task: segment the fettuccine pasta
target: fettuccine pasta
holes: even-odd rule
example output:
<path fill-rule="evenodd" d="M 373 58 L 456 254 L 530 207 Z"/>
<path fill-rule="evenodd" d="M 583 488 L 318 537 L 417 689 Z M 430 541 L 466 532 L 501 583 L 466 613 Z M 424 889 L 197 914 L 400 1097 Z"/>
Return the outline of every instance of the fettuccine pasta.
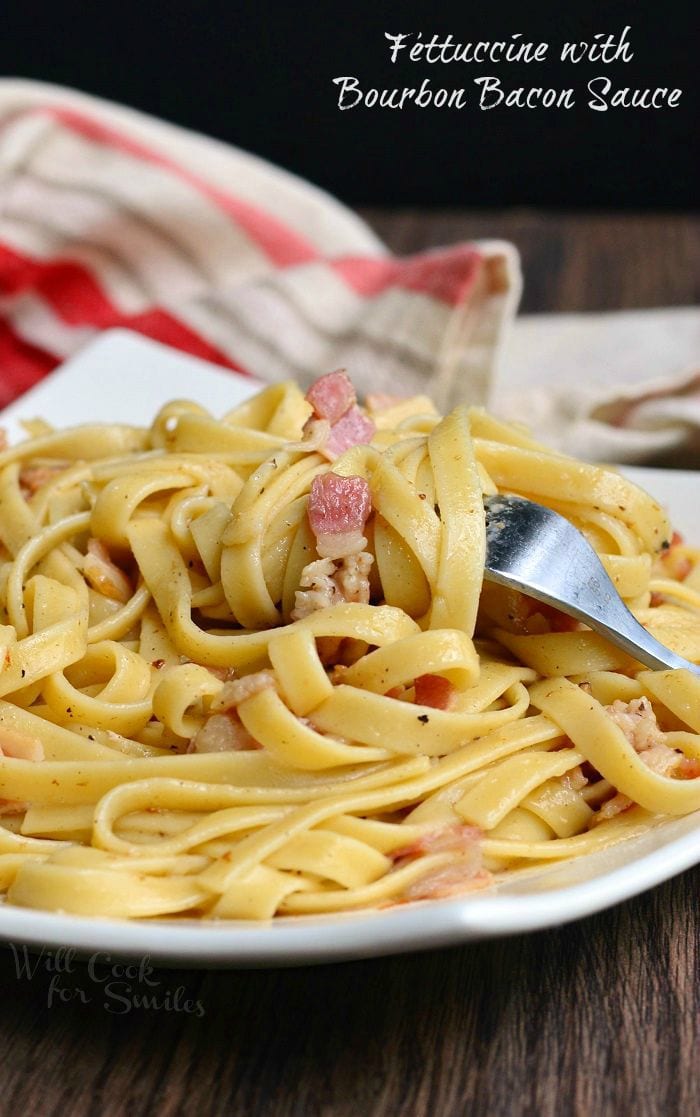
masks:
<path fill-rule="evenodd" d="M 0 452 L 0 887 L 11 904 L 90 916 L 134 918 L 174 916 L 257 920 L 442 898 L 482 889 L 508 875 L 603 848 L 700 807 L 700 680 L 686 671 L 647 671 L 598 635 L 524 595 L 484 582 L 484 494 L 517 493 L 558 510 L 588 536 L 627 604 L 658 639 L 691 661 L 700 661 L 700 555 L 672 534 L 665 514 L 652 498 L 618 474 L 547 451 L 521 430 L 466 406 L 441 419 L 427 399 L 369 398 L 361 408 L 343 372 L 320 378 L 306 396 L 291 382 L 270 387 L 219 419 L 187 400 L 167 404 L 148 428 L 98 423 L 59 431 L 36 420 L 23 441 Z"/>

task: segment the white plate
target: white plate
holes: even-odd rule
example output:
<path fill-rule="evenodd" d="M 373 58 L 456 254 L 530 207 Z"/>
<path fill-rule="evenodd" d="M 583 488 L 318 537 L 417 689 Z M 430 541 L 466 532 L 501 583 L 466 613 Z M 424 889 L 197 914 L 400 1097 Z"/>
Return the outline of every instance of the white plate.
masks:
<path fill-rule="evenodd" d="M 588 857 L 516 878 L 494 890 L 465 898 L 376 911 L 287 919 L 263 925 L 240 922 L 206 923 L 162 920 L 143 922 L 87 919 L 0 905 L 0 939 L 29 946 L 71 946 L 86 954 L 103 950 L 119 956 L 147 956 L 155 963 L 173 962 L 190 966 L 243 966 L 286 965 L 364 957 L 440 946 L 554 926 L 595 912 L 635 895 L 700 862 L 700 814 L 666 822 L 642 837 Z M 146 422 L 164 401 L 177 397 L 197 400 L 219 414 L 250 394 L 256 384 L 123 331 L 114 331 L 103 337 L 7 409 L 0 420 L 14 438 L 20 435 L 19 419 L 44 416 L 57 426 L 90 420 Z M 632 469 L 625 472 L 652 491 L 670 510 L 674 524 L 688 536 L 697 538 L 696 513 L 698 474 Z"/>

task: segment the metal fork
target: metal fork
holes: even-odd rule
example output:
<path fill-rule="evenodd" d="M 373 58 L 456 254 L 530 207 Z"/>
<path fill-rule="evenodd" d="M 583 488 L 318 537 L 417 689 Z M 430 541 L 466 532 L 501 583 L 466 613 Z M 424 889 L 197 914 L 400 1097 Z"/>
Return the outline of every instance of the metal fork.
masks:
<path fill-rule="evenodd" d="M 636 619 L 624 604 L 596 553 L 581 533 L 561 515 L 543 506 L 517 496 L 498 495 L 485 498 L 487 551 L 485 577 L 490 581 L 517 589 L 585 623 L 646 666 L 656 669 L 684 668 L 700 677 L 700 667 L 678 656 L 654 638 Z"/>

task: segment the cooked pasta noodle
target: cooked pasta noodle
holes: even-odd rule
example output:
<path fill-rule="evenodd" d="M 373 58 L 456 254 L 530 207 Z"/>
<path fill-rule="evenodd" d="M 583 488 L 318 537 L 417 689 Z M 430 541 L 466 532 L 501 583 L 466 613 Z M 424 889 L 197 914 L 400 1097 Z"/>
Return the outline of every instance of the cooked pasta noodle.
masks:
<path fill-rule="evenodd" d="M 547 451 L 519 429 L 466 406 L 441 419 L 427 400 L 370 399 L 360 409 L 343 374 L 330 374 L 305 395 L 291 382 L 269 388 L 217 420 L 202 407 L 182 400 L 166 405 L 148 428 L 98 424 L 40 432 L 0 452 L 0 884 L 10 903 L 93 916 L 263 919 L 440 898 L 484 888 L 510 874 L 593 851 L 642 832 L 666 817 L 700 809 L 700 680 L 683 671 L 650 672 L 583 626 L 513 591 L 482 583 L 485 551 L 483 496 L 499 491 L 522 494 L 562 512 L 589 538 L 628 605 L 659 639 L 687 659 L 700 661 L 700 555 L 671 534 L 664 512 L 652 498 L 616 473 Z"/>

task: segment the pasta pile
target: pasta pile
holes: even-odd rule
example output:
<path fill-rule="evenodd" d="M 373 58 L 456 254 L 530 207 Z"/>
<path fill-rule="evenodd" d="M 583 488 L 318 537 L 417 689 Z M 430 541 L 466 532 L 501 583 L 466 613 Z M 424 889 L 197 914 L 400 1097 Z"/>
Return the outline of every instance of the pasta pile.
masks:
<path fill-rule="evenodd" d="M 25 440 L 0 452 L 0 887 L 12 904 L 103 917 L 173 916 L 257 920 L 462 895 L 529 867 L 590 852 L 646 830 L 663 817 L 700 809 L 700 680 L 683 671 L 648 672 L 600 636 L 520 594 L 482 582 L 485 547 L 483 495 L 518 493 L 562 512 L 589 538 L 628 605 L 657 638 L 687 659 L 700 661 L 700 555 L 671 534 L 665 515 L 651 497 L 617 474 L 555 454 L 479 409 L 461 408 L 441 419 L 426 399 L 370 399 L 342 413 L 350 444 L 328 452 L 341 427 L 291 381 L 268 388 L 218 420 L 197 404 L 178 400 L 164 407 L 149 428 L 98 424 L 57 431 L 34 421 Z"/>

